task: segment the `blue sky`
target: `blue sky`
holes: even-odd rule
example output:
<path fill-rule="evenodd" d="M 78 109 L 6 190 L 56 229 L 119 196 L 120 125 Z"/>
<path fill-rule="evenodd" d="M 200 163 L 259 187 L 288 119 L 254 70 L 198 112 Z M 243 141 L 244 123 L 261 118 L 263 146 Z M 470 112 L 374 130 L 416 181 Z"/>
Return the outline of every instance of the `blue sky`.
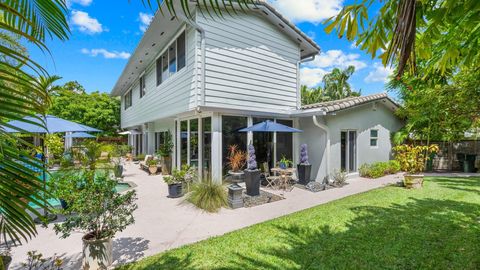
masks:
<path fill-rule="evenodd" d="M 94 91 L 110 92 L 118 77 L 121 73 L 128 60 L 129 55 L 134 51 L 153 12 L 149 7 L 144 7 L 141 0 L 116 0 L 113 6 L 112 1 L 90 0 L 67 0 L 69 8 L 68 14 L 71 31 L 70 39 L 63 42 L 56 40 L 47 42 L 53 56 L 46 55 L 34 48 L 30 48 L 30 54 L 39 62 L 45 66 L 50 73 L 63 77 L 62 82 L 76 80 L 82 84 L 89 92 Z M 378 58 L 374 60 L 345 39 L 340 39 L 333 34 L 327 35 L 321 22 L 336 13 L 348 1 L 336 0 L 269 0 L 277 9 L 317 42 L 323 50 L 314 62 L 306 63 L 302 68 L 302 82 L 311 86 L 317 85 L 325 73 L 336 67 L 344 68 L 349 65 L 354 65 L 358 69 L 349 81 L 356 90 L 361 89 L 363 94 L 370 94 L 384 91 L 384 80 L 391 70 L 381 67 Z"/>

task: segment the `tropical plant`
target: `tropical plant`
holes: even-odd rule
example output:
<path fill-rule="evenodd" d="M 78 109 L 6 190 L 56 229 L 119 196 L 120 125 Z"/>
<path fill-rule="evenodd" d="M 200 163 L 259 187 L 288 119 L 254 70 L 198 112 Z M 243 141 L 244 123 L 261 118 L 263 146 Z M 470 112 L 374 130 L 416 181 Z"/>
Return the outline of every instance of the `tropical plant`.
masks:
<path fill-rule="evenodd" d="M 253 145 L 249 145 L 248 148 L 248 154 L 247 169 L 250 170 L 257 170 L 257 164 L 256 160 L 255 149 Z"/>
<path fill-rule="evenodd" d="M 284 164 L 287 167 L 291 166 L 292 164 L 293 166 L 293 162 L 287 158 L 286 157 L 285 155 L 282 155 L 282 157 L 280 161 L 279 162 L 280 164 Z"/>
<path fill-rule="evenodd" d="M 430 154 L 435 153 L 439 151 L 439 147 L 435 144 L 429 145 L 408 145 L 406 144 L 404 145 L 395 146 L 393 149 L 395 153 L 395 159 L 399 162 L 401 170 L 406 172 L 410 174 L 415 174 L 423 172 L 425 169 L 426 163 L 430 158 Z"/>
<path fill-rule="evenodd" d="M 232 172 L 237 172 L 241 171 L 244 166 L 246 162 L 247 154 L 243 151 L 239 150 L 237 145 L 230 145 L 229 148 L 229 154 L 227 157 L 227 164 L 230 168 Z"/>
<path fill-rule="evenodd" d="M 476 41 L 480 33 L 478 25 L 478 18 L 480 18 L 480 3 L 476 0 L 389 0 L 385 1 L 369 0 L 362 0 L 353 4 L 345 5 L 339 14 L 329 19 L 325 31 L 329 33 L 335 30 L 339 37 L 345 37 L 351 41 L 356 41 L 356 45 L 375 57 L 379 51 L 384 51 L 380 56 L 384 65 L 397 64 L 397 77 L 401 77 L 408 66 L 413 73 L 417 62 L 425 61 L 426 67 L 420 75 L 427 79 L 431 74 L 439 73 L 444 74 L 450 71 L 472 66 L 478 67 L 480 63 L 480 43 Z M 380 9 L 372 17 L 372 11 L 380 3 Z"/>
<path fill-rule="evenodd" d="M 23 269 L 30 270 L 62 270 L 63 260 L 64 259 L 62 259 L 56 255 L 49 259 L 43 257 L 43 254 L 39 253 L 36 251 L 30 251 L 28 252 L 27 253 L 27 257 L 26 262 L 21 263 Z"/>
<path fill-rule="evenodd" d="M 172 134 L 169 129 L 165 134 L 165 136 L 163 144 L 161 144 L 158 150 L 158 154 L 163 157 L 168 157 L 171 155 L 174 145 Z"/>
<path fill-rule="evenodd" d="M 345 70 L 341 70 L 338 68 L 334 68 L 331 72 L 326 74 L 322 79 L 323 85 L 313 89 L 309 89 L 305 86 L 302 86 L 301 90 L 302 104 L 305 105 L 336 100 L 351 97 L 361 96 L 361 91 L 357 92 L 353 90 L 348 82 L 349 78 L 354 74 L 355 68 L 354 66 L 348 66 Z"/>
<path fill-rule="evenodd" d="M 308 155 L 308 148 L 307 144 L 302 144 L 300 148 L 300 164 L 304 165 L 308 165 L 309 164 Z"/>
<path fill-rule="evenodd" d="M 26 116 L 32 116 L 41 120 L 39 115 L 44 114 L 49 104 L 48 93 L 34 76 L 47 75 L 46 71 L 37 63 L 33 61 L 23 47 L 15 43 L 22 39 L 27 40 L 34 46 L 48 53 L 48 49 L 45 43 L 46 37 L 51 37 L 63 40 L 67 39 L 69 31 L 66 18 L 66 8 L 65 1 L 60 0 L 42 1 L 12 1 L 8 0 L 0 2 L 0 30 L 1 34 L 0 51 L 0 151 L 0 189 L 3 193 L 0 197 L 0 224 L 4 227 L 2 237 L 18 241 L 27 240 L 36 234 L 35 225 L 27 210 L 40 217 L 37 211 L 29 206 L 27 201 L 22 201 L 21 198 L 28 198 L 37 205 L 45 206 L 40 197 L 40 191 L 45 191 L 35 175 L 35 170 L 44 170 L 43 166 L 20 149 L 25 147 L 32 149 L 32 145 L 5 132 L 3 127 L 12 128 L 7 123 L 11 120 L 27 121 L 22 118 Z M 44 126 L 44 123 L 35 125 Z"/>
<path fill-rule="evenodd" d="M 64 151 L 64 145 L 61 136 L 57 134 L 48 134 L 46 135 L 45 136 L 45 146 L 48 150 L 48 154 L 52 155 L 55 158 L 60 158 L 62 155 Z"/>
<path fill-rule="evenodd" d="M 208 212 L 217 212 L 223 207 L 227 206 L 227 193 L 225 188 L 222 184 L 214 182 L 210 180 L 205 180 L 201 182 L 193 184 L 191 192 L 188 195 L 187 200 L 199 208 L 204 210 Z"/>
<path fill-rule="evenodd" d="M 172 184 L 176 184 L 180 183 L 186 185 L 188 191 L 190 185 L 197 177 L 197 171 L 198 171 L 196 167 L 184 164 L 181 168 L 182 169 L 175 169 L 172 171 L 172 175 L 163 177 L 164 181 L 169 185 Z"/>
<path fill-rule="evenodd" d="M 146 165 L 149 166 L 157 166 L 158 164 L 158 160 L 156 159 L 149 159 L 148 161 L 147 159 Z"/>
<path fill-rule="evenodd" d="M 71 179 L 79 181 L 70 186 L 71 190 L 64 190 L 65 193 L 69 192 L 76 195 L 73 197 L 63 198 L 69 207 L 61 211 L 66 217 L 65 222 L 55 224 L 54 228 L 55 232 L 63 238 L 68 237 L 72 232 L 80 230 L 86 233 L 87 240 L 111 238 L 118 232 L 122 231 L 129 225 L 134 223 L 133 213 L 137 208 L 136 201 L 136 192 L 133 190 L 121 194 L 116 192 L 115 187 L 117 182 L 109 178 L 107 174 L 97 174 L 92 181 L 91 177 Z"/>

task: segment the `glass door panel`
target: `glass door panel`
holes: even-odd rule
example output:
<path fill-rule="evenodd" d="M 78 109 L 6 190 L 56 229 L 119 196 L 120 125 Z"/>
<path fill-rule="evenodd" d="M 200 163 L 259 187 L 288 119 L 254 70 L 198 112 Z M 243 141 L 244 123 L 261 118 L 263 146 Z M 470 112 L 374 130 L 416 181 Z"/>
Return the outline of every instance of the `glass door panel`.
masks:
<path fill-rule="evenodd" d="M 258 166 L 262 168 L 262 163 L 267 163 L 270 168 L 274 167 L 274 159 L 273 154 L 274 156 L 273 145 L 273 133 L 269 132 L 253 132 L 253 144 L 255 148 L 255 152 Z M 273 121 L 273 119 L 265 118 L 257 118 L 255 117 L 251 119 L 253 120 L 253 125 L 254 125 L 267 120 Z"/>
<path fill-rule="evenodd" d="M 340 140 L 341 146 L 341 170 L 348 172 L 356 172 L 357 170 L 356 157 L 357 159 L 357 147 L 356 143 L 357 139 L 356 131 L 349 130 L 351 131 L 342 131 Z"/>
<path fill-rule="evenodd" d="M 188 164 L 188 121 L 186 120 L 180 122 L 180 165 Z"/>
<path fill-rule="evenodd" d="M 190 139 L 190 143 L 189 147 L 190 151 L 190 166 L 194 167 L 193 166 L 198 168 L 198 158 L 199 160 L 198 151 L 198 141 L 199 137 L 198 132 L 198 119 L 191 119 L 190 122 L 190 130 L 189 135 Z"/>
<path fill-rule="evenodd" d="M 278 161 L 284 156 L 288 159 L 292 161 L 293 161 L 293 133 L 276 132 L 276 143 L 277 161 Z M 291 127 L 293 127 L 293 121 L 291 120 L 285 120 L 277 119 L 276 121 L 277 123 Z"/>
<path fill-rule="evenodd" d="M 202 118 L 202 124 L 203 130 L 202 134 L 203 140 L 203 146 L 202 153 L 203 157 L 202 162 L 203 170 L 202 172 L 204 179 L 211 179 L 211 141 L 212 143 L 211 134 L 211 117 L 205 117 L 207 118 Z"/>

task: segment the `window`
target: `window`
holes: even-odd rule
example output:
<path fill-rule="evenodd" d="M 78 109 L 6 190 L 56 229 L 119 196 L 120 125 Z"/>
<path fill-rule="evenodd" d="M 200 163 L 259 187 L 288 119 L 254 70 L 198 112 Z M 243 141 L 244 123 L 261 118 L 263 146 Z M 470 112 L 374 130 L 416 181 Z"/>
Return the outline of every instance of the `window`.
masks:
<path fill-rule="evenodd" d="M 142 75 L 139 80 L 139 85 L 140 89 L 139 90 L 140 94 L 140 98 L 142 98 L 145 94 L 145 75 Z"/>
<path fill-rule="evenodd" d="M 378 130 L 374 129 L 371 129 L 370 132 L 370 145 L 371 147 L 375 147 L 378 146 Z"/>
<path fill-rule="evenodd" d="M 163 145 L 167 136 L 168 131 L 165 131 L 161 132 L 155 132 L 155 136 L 154 145 L 155 151 L 158 151 L 161 145 Z"/>
<path fill-rule="evenodd" d="M 186 66 L 186 39 L 185 32 L 182 32 L 177 39 L 172 42 L 167 48 L 165 52 L 156 60 L 156 72 L 157 86 L 164 82 L 171 76 L 182 69 Z"/>
<path fill-rule="evenodd" d="M 124 108 L 125 110 L 130 107 L 132 106 L 132 92 L 130 89 L 124 96 Z"/>
<path fill-rule="evenodd" d="M 162 82 L 162 57 L 159 57 L 156 61 L 156 84 L 157 86 L 161 84 Z"/>
<path fill-rule="evenodd" d="M 186 58 L 185 49 L 186 51 L 185 44 L 186 44 L 185 39 L 185 32 L 184 32 L 178 37 L 177 42 L 177 70 L 181 70 L 186 64 Z"/>
<path fill-rule="evenodd" d="M 169 72 L 171 75 L 175 73 L 177 71 L 176 60 L 177 60 L 176 55 L 176 46 L 175 42 L 169 47 L 168 52 L 169 50 Z"/>

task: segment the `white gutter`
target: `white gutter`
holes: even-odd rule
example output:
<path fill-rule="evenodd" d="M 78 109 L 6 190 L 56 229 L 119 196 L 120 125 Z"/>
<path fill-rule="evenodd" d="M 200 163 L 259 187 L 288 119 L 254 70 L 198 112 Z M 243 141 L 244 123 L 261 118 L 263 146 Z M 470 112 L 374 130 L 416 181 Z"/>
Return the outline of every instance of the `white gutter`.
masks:
<path fill-rule="evenodd" d="M 206 56 L 205 55 L 206 50 L 205 31 L 201 26 L 194 21 L 185 17 L 185 16 L 181 14 L 177 14 L 177 18 L 178 17 L 188 24 L 194 28 L 200 33 L 201 41 L 201 72 L 200 77 L 201 75 L 201 80 L 200 91 L 198 85 L 198 80 L 196 80 L 196 91 L 195 106 L 198 112 L 200 110 L 199 106 L 204 106 L 205 100 L 205 64 L 206 66 L 205 60 Z M 198 69 L 199 68 L 195 67 L 195 72 L 197 78 L 198 76 Z M 200 92 L 200 105 L 198 103 L 199 90 Z M 197 62 L 196 56 L 195 61 Z"/>
<path fill-rule="evenodd" d="M 326 135 L 326 172 L 327 182 L 330 176 L 330 132 L 328 126 L 321 124 L 318 120 L 316 115 L 313 115 L 312 118 L 315 125 L 324 131 L 325 131 Z"/>

